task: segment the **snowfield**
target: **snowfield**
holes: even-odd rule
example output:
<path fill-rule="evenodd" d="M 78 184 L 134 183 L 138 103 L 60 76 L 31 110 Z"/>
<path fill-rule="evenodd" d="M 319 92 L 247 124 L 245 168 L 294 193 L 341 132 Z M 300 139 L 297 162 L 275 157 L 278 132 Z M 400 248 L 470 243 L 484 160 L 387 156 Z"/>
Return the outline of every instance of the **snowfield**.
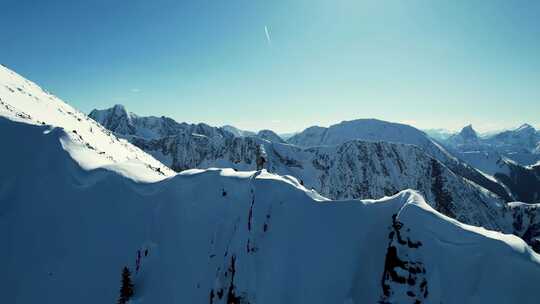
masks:
<path fill-rule="evenodd" d="M 35 84 L 3 66 L 0 66 L 0 115 L 9 119 L 37 125 L 45 125 L 51 127 L 62 127 L 66 132 L 62 140 L 67 151 L 86 169 L 93 169 L 101 167 L 106 167 L 124 174 L 128 174 L 130 178 L 143 181 L 157 181 L 174 174 L 174 172 L 144 152 L 129 143 L 124 139 L 117 138 L 113 133 L 104 128 L 93 120 Z"/>
<path fill-rule="evenodd" d="M 540 280 L 540 258 L 521 238 L 463 224 L 436 212 L 415 190 L 406 190 L 378 200 L 329 200 L 306 188 L 295 177 L 270 174 L 264 170 L 243 172 L 227 169 L 188 170 L 177 175 L 139 149 L 98 127 L 96 123 L 7 69 L 0 68 L 0 132 L 3 142 L 0 157 L 0 234 L 4 246 L 0 253 L 0 303 L 114 303 L 119 296 L 121 270 L 125 265 L 132 270 L 135 289 L 131 303 L 482 303 L 538 303 L 537 285 Z"/>

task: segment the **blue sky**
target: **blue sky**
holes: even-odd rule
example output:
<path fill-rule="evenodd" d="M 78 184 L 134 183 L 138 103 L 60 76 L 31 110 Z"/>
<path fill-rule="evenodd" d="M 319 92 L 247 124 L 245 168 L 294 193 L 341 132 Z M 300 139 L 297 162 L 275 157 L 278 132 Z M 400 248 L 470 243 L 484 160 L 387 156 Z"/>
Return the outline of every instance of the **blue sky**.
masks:
<path fill-rule="evenodd" d="M 91 1 L 56 0 L 41 1 L 3 0 L 0 12 L 0 62 L 41 85 L 85 112 L 119 103 L 141 115 L 166 115 L 180 121 L 205 122 L 214 125 L 230 124 L 247 129 L 271 128 L 279 132 L 297 131 L 311 125 L 324 125 L 356 118 L 372 118 L 409 123 L 421 128 L 458 128 L 471 122 L 479 131 L 511 127 L 527 122 L 540 128 L 540 1 L 457 0 L 449 1 L 274 0 L 184 1 L 95 0 Z"/>

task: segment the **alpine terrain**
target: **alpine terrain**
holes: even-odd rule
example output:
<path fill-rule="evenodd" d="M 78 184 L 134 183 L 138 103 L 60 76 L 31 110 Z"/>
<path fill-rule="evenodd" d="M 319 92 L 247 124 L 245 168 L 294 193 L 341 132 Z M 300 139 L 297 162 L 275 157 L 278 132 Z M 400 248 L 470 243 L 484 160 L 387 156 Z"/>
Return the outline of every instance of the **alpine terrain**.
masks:
<path fill-rule="evenodd" d="M 227 130 L 203 125 L 179 125 L 166 119 L 149 119 L 127 115 L 132 124 L 119 121 L 113 133 L 36 85 L 4 67 L 0 67 L 0 132 L 4 142 L 0 154 L 0 235 L 5 247 L 0 253 L 0 299 L 3 303 L 197 303 L 537 303 L 536 285 L 540 280 L 540 257 L 520 237 L 466 224 L 449 216 L 494 229 L 508 229 L 525 238 L 530 237 L 532 226 L 539 226 L 534 205 L 513 202 L 508 204 L 492 193 L 456 173 L 435 155 L 426 152 L 426 147 L 395 143 L 346 140 L 322 147 L 306 148 L 270 141 L 267 133 L 239 138 Z M 153 156 L 176 168 L 213 162 L 228 165 L 236 169 L 191 169 L 176 173 L 160 163 Z M 248 148 L 268 156 L 267 169 L 242 171 L 253 167 Z M 159 150 L 160 145 L 172 142 L 191 154 Z M 141 146 L 150 145 L 151 156 L 124 139 L 118 138 L 118 133 Z M 380 195 L 377 199 L 350 199 L 358 195 Z M 123 115 L 124 109 L 116 106 L 115 113 Z M 333 201 L 324 195 L 343 199 Z"/>
<path fill-rule="evenodd" d="M 478 136 L 476 131 L 470 125 L 464 128 L 458 133 L 453 135 L 446 140 L 442 142 L 454 155 L 483 172 L 509 189 L 515 199 L 525 202 L 532 203 L 540 203 L 540 177 L 537 164 L 540 160 L 540 151 L 538 147 L 540 143 L 540 133 L 527 123 L 514 130 L 509 130 L 487 136 Z"/>

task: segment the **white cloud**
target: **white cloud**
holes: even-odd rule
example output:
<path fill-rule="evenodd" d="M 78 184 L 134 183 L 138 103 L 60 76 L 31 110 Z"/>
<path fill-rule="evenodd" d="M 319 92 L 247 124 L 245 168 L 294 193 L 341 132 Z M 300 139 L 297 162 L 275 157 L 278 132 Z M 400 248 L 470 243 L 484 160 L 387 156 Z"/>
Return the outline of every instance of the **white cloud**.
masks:
<path fill-rule="evenodd" d="M 133 93 L 139 93 L 140 91 L 140 89 L 136 88 L 132 88 L 131 91 Z"/>

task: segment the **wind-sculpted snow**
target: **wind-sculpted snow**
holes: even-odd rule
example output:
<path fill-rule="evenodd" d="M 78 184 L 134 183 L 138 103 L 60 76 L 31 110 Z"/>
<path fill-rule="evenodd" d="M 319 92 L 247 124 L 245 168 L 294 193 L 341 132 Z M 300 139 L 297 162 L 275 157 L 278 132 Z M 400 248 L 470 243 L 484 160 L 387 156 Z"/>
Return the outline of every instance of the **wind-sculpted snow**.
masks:
<path fill-rule="evenodd" d="M 83 167 L 90 169 L 101 167 L 108 167 L 117 171 L 132 174 L 128 177 L 138 180 L 159 180 L 175 174 L 168 168 L 125 140 L 117 138 L 114 134 L 83 114 L 33 83 L 4 67 L 0 65 L 0 115 L 9 119 L 32 124 L 63 128 L 65 132 L 64 139 L 65 147 Z M 36 153 L 39 153 L 39 147 L 36 147 Z M 130 167 L 129 171 L 123 167 Z"/>
<path fill-rule="evenodd" d="M 540 258 L 519 238 L 465 225 L 440 214 L 429 206 L 418 192 L 407 190 L 379 200 L 353 200 L 331 201 L 305 188 L 294 177 L 283 177 L 262 171 L 238 172 L 231 169 L 217 170 L 190 170 L 155 183 L 140 183 L 104 168 L 90 170 L 82 167 L 65 148 L 73 140 L 63 129 L 17 122 L 2 118 L 0 124 L 4 145 L 0 152 L 0 229 L 3 248 L 0 252 L 0 303 L 113 303 L 118 299 L 122 267 L 127 266 L 133 273 L 134 292 L 133 303 L 363 303 L 501 303 L 537 303 L 537 284 L 540 280 Z"/>

